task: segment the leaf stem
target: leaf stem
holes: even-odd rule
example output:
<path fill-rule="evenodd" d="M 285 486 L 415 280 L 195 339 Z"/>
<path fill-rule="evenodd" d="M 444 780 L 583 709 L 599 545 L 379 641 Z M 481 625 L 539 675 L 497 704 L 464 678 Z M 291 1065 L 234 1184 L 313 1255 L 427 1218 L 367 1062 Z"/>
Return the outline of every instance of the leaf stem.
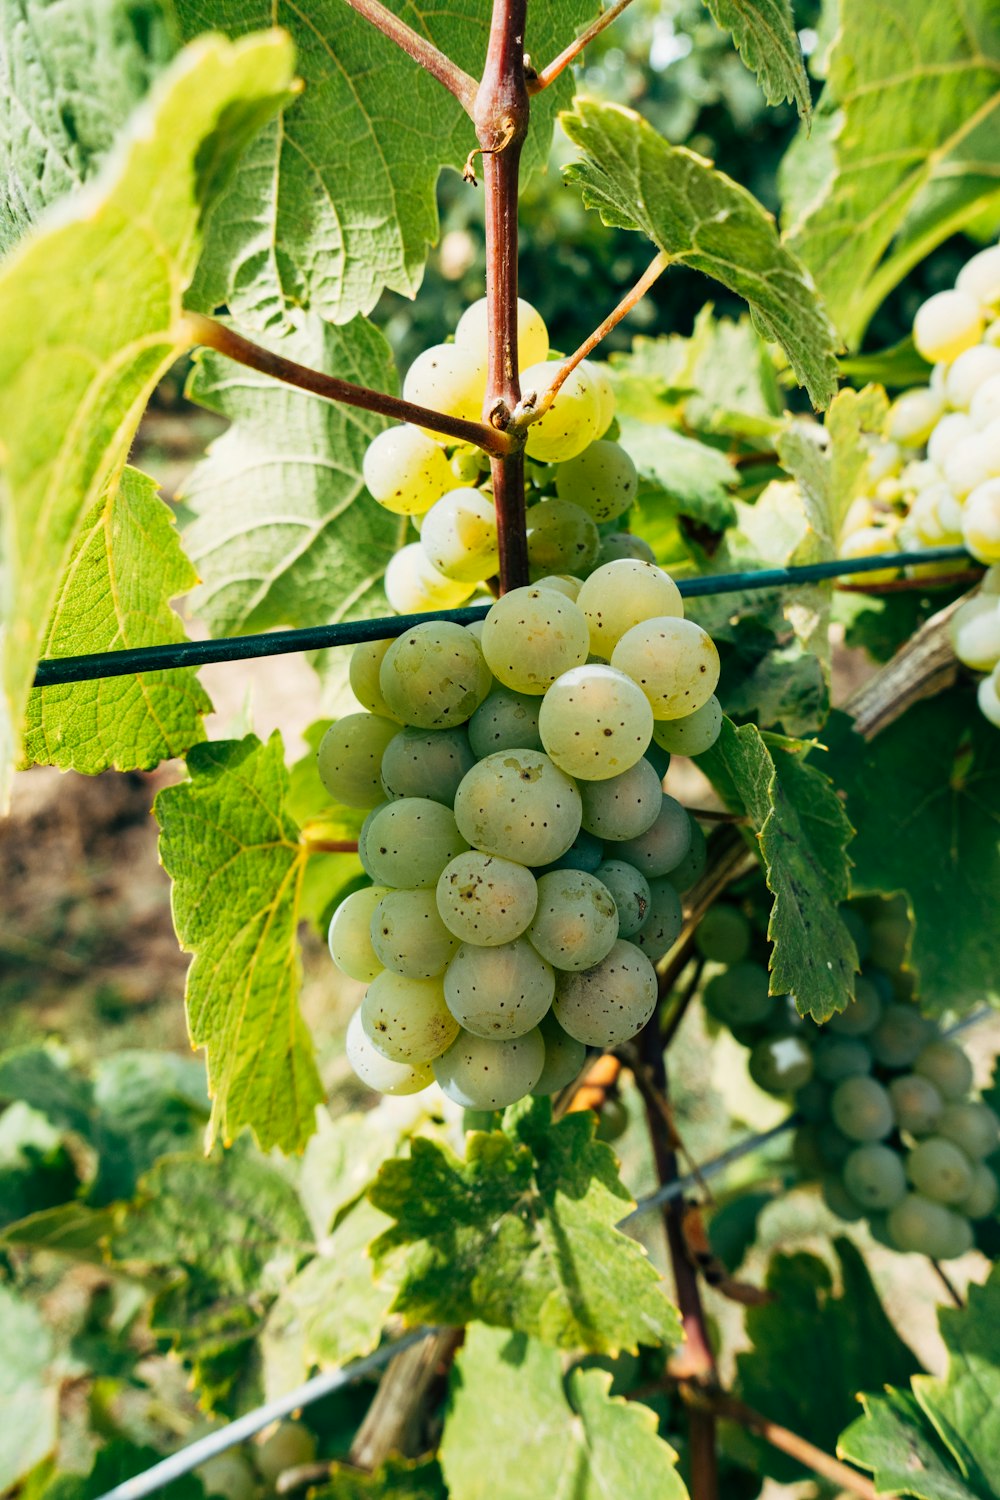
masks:
<path fill-rule="evenodd" d="M 592 40 L 618 17 L 632 0 L 615 0 L 608 10 L 604 12 L 571 43 L 555 59 L 529 79 L 528 86 L 530 93 L 534 94 L 547 88 L 580 54 Z"/>
<path fill-rule="evenodd" d="M 387 394 L 362 387 L 299 364 L 250 341 L 220 322 L 196 313 L 186 312 L 184 318 L 193 342 L 211 348 L 241 364 L 325 399 L 372 411 L 393 419 L 426 427 L 462 442 L 477 446 L 493 457 L 516 451 L 519 445 L 517 439 L 486 423 L 454 418 Z"/>
<path fill-rule="evenodd" d="M 332 853 L 341 854 L 358 854 L 358 844 L 356 840 L 342 840 L 305 837 L 303 841 L 307 855 Z"/>
<path fill-rule="evenodd" d="M 477 88 L 476 81 L 429 41 L 404 22 L 378 0 L 345 0 L 348 5 L 390 39 L 453 94 L 468 114 L 472 117 Z"/>

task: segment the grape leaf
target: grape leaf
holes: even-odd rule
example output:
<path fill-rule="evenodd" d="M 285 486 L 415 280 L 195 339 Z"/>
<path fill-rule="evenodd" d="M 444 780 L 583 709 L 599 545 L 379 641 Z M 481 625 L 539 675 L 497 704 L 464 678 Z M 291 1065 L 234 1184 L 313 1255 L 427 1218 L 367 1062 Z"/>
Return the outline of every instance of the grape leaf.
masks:
<path fill-rule="evenodd" d="M 831 752 L 830 773 L 846 795 L 849 814 L 858 831 L 852 847 L 854 865 L 850 886 L 854 895 L 905 892 L 913 920 L 909 962 L 917 973 L 922 1005 L 932 1014 L 966 1009 L 1000 993 L 995 928 L 1000 892 L 1000 737 L 979 712 L 971 686 L 966 684 L 916 705 L 868 744 L 855 733 L 847 716 L 833 716 L 823 736 Z"/>
<path fill-rule="evenodd" d="M 57 1474 L 42 1491 L 42 1500 L 99 1500 L 119 1484 L 147 1471 L 163 1457 L 155 1448 L 135 1444 L 117 1436 L 104 1445 L 96 1454 L 89 1474 Z M 205 1500 L 205 1487 L 195 1474 L 186 1474 L 162 1486 L 157 1492 L 167 1500 Z"/>
<path fill-rule="evenodd" d="M 112 483 L 84 521 L 60 584 L 42 655 L 55 657 L 175 642 L 186 638 L 180 621 L 168 601 L 192 588 L 198 577 L 180 547 L 170 509 L 157 497 L 155 480 L 127 467 L 118 483 Z M 182 754 L 205 736 L 201 716 L 212 708 L 192 668 L 182 668 L 77 683 L 55 684 L 32 691 L 27 706 L 24 755 L 28 763 L 52 764 L 90 774 L 109 769 L 150 769 L 163 759 Z"/>
<path fill-rule="evenodd" d="M 84 519 L 119 472 L 149 394 L 164 371 L 191 341 L 182 319 L 181 296 L 197 261 L 200 219 L 247 139 L 287 96 L 293 58 L 287 38 L 273 33 L 233 45 L 218 37 L 204 40 L 180 55 L 157 84 L 118 152 L 100 174 L 43 227 L 23 240 L 0 270 L 0 451 L 5 462 L 3 561 L 6 572 L 0 725 L 0 804 L 4 801 L 39 650 L 75 540 Z"/>
<path fill-rule="evenodd" d="M 51 202 L 93 176 L 131 112 L 170 57 L 173 48 L 164 16 L 156 0 L 66 0 L 58 5 L 41 0 L 9 0 L 0 10 L 0 254 L 6 253 Z"/>
<path fill-rule="evenodd" d="M 727 718 L 717 744 L 699 758 L 699 764 L 730 806 L 745 812 L 755 832 L 765 865 L 768 888 L 774 896 L 768 931 L 773 947 L 771 961 L 771 993 L 793 993 L 800 1012 L 822 1022 L 844 1008 L 852 998 L 858 962 L 856 947 L 842 919 L 838 904 L 847 898 L 849 862 L 846 851 L 853 831 L 829 778 L 793 752 L 775 747 L 774 754 L 753 724 L 736 728 Z"/>
<path fill-rule="evenodd" d="M 265 745 L 252 736 L 193 747 L 187 761 L 190 780 L 160 792 L 153 808 L 161 826 L 160 859 L 174 881 L 173 916 L 182 948 L 195 954 L 185 988 L 192 1045 L 206 1047 L 213 1108 L 210 1130 L 230 1142 L 248 1125 L 264 1149 L 277 1145 L 288 1152 L 300 1148 L 315 1129 L 315 1108 L 323 1097 L 311 1040 L 298 1006 L 301 970 L 296 931 L 306 853 L 285 805 L 289 782 L 278 733 Z"/>
<path fill-rule="evenodd" d="M 440 1460 L 451 1500 L 490 1500 L 499 1493 L 506 1500 L 535 1500 L 539 1496 L 572 1496 L 574 1500 L 605 1500 L 609 1496 L 629 1496 L 631 1500 L 686 1500 L 687 1492 L 676 1470 L 677 1454 L 658 1435 L 655 1413 L 637 1402 L 609 1396 L 612 1377 L 609 1371 L 575 1369 L 564 1380 L 559 1352 L 522 1334 L 472 1325 L 453 1368 Z"/>
<path fill-rule="evenodd" d="M 377 1273 L 392 1273 L 400 1284 L 393 1308 L 411 1322 L 465 1323 L 475 1319 L 533 1335 L 559 1347 L 608 1352 L 677 1341 L 678 1319 L 641 1247 L 612 1228 L 630 1203 L 609 1148 L 593 1139 L 594 1117 L 574 1112 L 553 1125 L 548 1101 L 531 1100 L 508 1111 L 503 1131 L 468 1133 L 465 1162 L 443 1146 L 417 1136 L 409 1159 L 386 1162 L 369 1193 L 373 1205 L 398 1221 L 371 1246 Z"/>
<path fill-rule="evenodd" d="M 53 1353 L 51 1337 L 36 1308 L 10 1286 L 0 1285 L 0 1344 L 4 1356 L 0 1364 L 0 1494 L 11 1495 L 22 1480 L 54 1450 L 57 1438 L 58 1418 L 58 1387 L 46 1383 L 46 1370 Z"/>
<path fill-rule="evenodd" d="M 376 504 L 364 489 L 360 466 L 369 441 L 388 424 L 381 417 L 295 390 L 205 350 L 197 359 L 187 394 L 232 422 L 187 480 L 183 496 L 196 517 L 185 529 L 185 544 L 202 580 L 190 604 L 217 634 L 264 630 L 277 626 L 299 627 L 387 613 L 380 578 L 401 537 L 401 520 Z M 267 338 L 269 346 L 304 364 L 376 389 L 396 390 L 389 346 L 372 325 L 359 318 L 341 330 L 300 315 L 287 333 Z"/>
<path fill-rule="evenodd" d="M 952 1455 L 945 1449 L 911 1393 L 888 1387 L 883 1395 L 860 1395 L 865 1415 L 852 1423 L 842 1435 L 838 1444 L 839 1454 L 873 1473 L 876 1490 L 895 1496 L 914 1496 L 921 1500 L 992 1500 L 986 1492 L 970 1488 L 956 1466 Z"/>
<path fill-rule="evenodd" d="M 987 205 L 1000 202 L 996 168 L 1000 118 L 1000 15 L 993 0 L 941 0 L 932 7 L 916 6 L 909 0 L 888 0 L 879 7 L 876 26 L 868 0 L 839 0 L 839 27 L 830 57 L 828 81 L 819 107 L 816 140 L 797 143 L 795 176 L 826 181 L 805 197 L 787 231 L 787 242 L 813 272 L 839 330 L 852 347 L 858 344 L 870 318 L 894 286 L 939 243 L 959 230 Z M 820 156 L 816 174 L 810 160 L 813 151 Z"/>
<path fill-rule="evenodd" d="M 333 1463 L 330 1467 L 331 1482 L 309 1491 L 315 1500 L 448 1500 L 436 1457 L 407 1460 L 392 1455 L 375 1473 L 369 1473 L 348 1464 Z"/>
<path fill-rule="evenodd" d="M 794 102 L 802 119 L 809 120 L 812 108 L 810 88 L 789 0 L 704 0 L 717 25 L 732 32 L 734 42 L 745 62 L 756 74 L 765 96 L 770 104 L 778 104 L 786 100 Z"/>
<path fill-rule="evenodd" d="M 384 288 L 412 297 L 420 286 L 427 249 L 439 233 L 435 188 L 442 167 L 460 170 L 477 141 L 472 123 L 453 96 L 342 0 L 315 0 L 308 10 L 259 0 L 178 0 L 181 30 L 188 38 L 215 27 L 233 36 L 275 23 L 286 27 L 294 40 L 305 89 L 301 99 L 257 139 L 209 222 L 205 256 L 194 291 L 202 311 L 225 305 L 239 321 L 258 329 L 281 322 L 291 309 L 306 306 L 330 322 L 341 323 L 371 310 Z M 393 0 L 390 7 L 476 78 L 481 73 L 489 29 L 489 7 L 478 0 Z M 526 47 L 537 63 L 549 60 L 600 7 L 594 0 L 550 0 L 528 8 Z M 534 100 L 524 160 L 527 169 L 545 165 L 556 110 L 570 101 L 573 84 L 568 72 Z"/>
<path fill-rule="evenodd" d="M 828 440 L 822 447 L 818 440 L 820 431 L 814 423 L 792 421 L 778 441 L 778 452 L 784 466 L 798 481 L 815 542 L 810 556 L 825 560 L 839 555 L 840 534 L 849 507 L 862 490 L 870 455 L 866 436 L 881 432 L 888 405 L 884 391 L 872 384 L 859 393 L 848 388 L 838 392 L 825 416 L 824 427 Z"/>
<path fill-rule="evenodd" d="M 736 471 L 723 453 L 693 438 L 664 426 L 631 420 L 623 413 L 619 417 L 621 440 L 633 459 L 644 483 L 640 503 L 657 511 L 658 517 L 664 512 L 687 516 L 717 531 L 722 531 L 735 520 L 730 488 L 737 481 Z M 640 519 L 636 529 L 644 535 L 644 524 Z"/>
<path fill-rule="evenodd" d="M 672 146 L 637 113 L 619 106 L 578 98 L 572 111 L 561 116 L 564 130 L 584 156 L 564 170 L 567 179 L 581 187 L 585 206 L 598 209 L 605 225 L 644 232 L 669 259 L 712 276 L 748 302 L 753 325 L 762 336 L 783 346 L 798 378 L 818 408 L 827 405 L 836 391 L 835 335 L 807 270 L 779 241 L 773 218 L 748 192 L 689 149 Z"/>

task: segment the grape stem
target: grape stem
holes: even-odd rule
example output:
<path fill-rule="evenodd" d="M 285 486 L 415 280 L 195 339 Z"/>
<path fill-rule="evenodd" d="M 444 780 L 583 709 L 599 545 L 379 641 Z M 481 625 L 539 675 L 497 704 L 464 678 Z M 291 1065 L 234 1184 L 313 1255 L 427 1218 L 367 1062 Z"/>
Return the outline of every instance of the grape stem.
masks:
<path fill-rule="evenodd" d="M 623 319 L 633 309 L 670 263 L 670 256 L 660 250 L 633 287 L 578 349 L 561 364 L 557 376 L 545 392 L 539 396 L 529 393 L 516 409 L 514 423 L 515 427 L 524 427 L 542 417 L 549 409 L 562 386 L 572 372 Z"/>
<path fill-rule="evenodd" d="M 429 41 L 404 22 L 378 0 L 346 0 L 347 4 L 391 40 L 454 95 L 470 117 L 473 113 L 477 88 L 476 81 Z"/>
<path fill-rule="evenodd" d="M 631 2 L 631 0 L 618 0 L 608 8 L 550 63 L 538 72 L 529 75 L 528 88 L 531 94 L 541 92 L 557 79 L 566 68 L 576 59 L 589 43 L 619 16 Z"/>
<path fill-rule="evenodd" d="M 186 311 L 184 320 L 192 342 L 210 348 L 239 363 L 324 399 L 368 410 L 393 419 L 432 429 L 456 440 L 476 446 L 494 457 L 520 450 L 520 440 L 489 424 L 452 417 L 385 393 L 371 390 L 307 367 L 252 342 L 217 320 Z"/>
<path fill-rule="evenodd" d="M 938 1260 L 931 1258 L 930 1263 L 933 1269 L 946 1291 L 953 1305 L 960 1310 L 964 1310 L 966 1305 L 964 1299 L 950 1278 L 942 1265 Z"/>

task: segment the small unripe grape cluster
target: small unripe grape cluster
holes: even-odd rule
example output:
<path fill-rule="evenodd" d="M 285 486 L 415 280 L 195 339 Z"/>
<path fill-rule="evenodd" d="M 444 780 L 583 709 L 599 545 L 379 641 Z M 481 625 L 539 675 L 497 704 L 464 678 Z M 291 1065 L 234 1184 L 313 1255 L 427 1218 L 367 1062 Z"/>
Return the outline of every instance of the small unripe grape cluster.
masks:
<path fill-rule="evenodd" d="M 636 1034 L 651 1016 L 658 995 L 654 966 L 674 943 L 682 923 L 680 895 L 702 872 L 705 840 L 698 826 L 662 786 L 672 746 L 694 755 L 715 741 L 722 716 L 714 696 L 719 656 L 707 632 L 684 618 L 680 594 L 669 575 L 644 560 L 618 559 L 598 569 L 579 587 L 527 585 L 501 596 L 480 625 L 427 620 L 393 639 L 360 644 L 351 657 L 351 684 L 365 710 L 332 724 L 319 747 L 319 773 L 332 797 L 350 806 L 370 809 L 359 836 L 359 856 L 371 884 L 347 897 L 332 915 L 328 944 L 339 969 L 368 987 L 348 1030 L 347 1055 L 359 1078 L 384 1093 L 414 1093 L 436 1079 L 450 1099 L 469 1109 L 500 1109 L 527 1093 L 553 1093 L 576 1077 L 588 1047 L 613 1048 Z"/>
<path fill-rule="evenodd" d="M 845 1221 L 867 1220 L 874 1235 L 892 1248 L 946 1260 L 966 1253 L 974 1244 L 972 1222 L 993 1215 L 1000 1199 L 996 1173 L 986 1161 L 1000 1146 L 1000 1121 L 984 1102 L 970 1097 L 973 1075 L 968 1055 L 913 1002 L 910 977 L 901 965 L 906 941 L 906 919 L 878 910 L 867 924 L 853 907 L 846 909 L 863 963 L 853 1004 L 822 1026 L 798 1015 L 791 996 L 770 996 L 766 966 L 760 960 L 765 940 L 737 907 L 721 905 L 706 914 L 695 939 L 704 957 L 727 965 L 707 981 L 703 996 L 706 1010 L 750 1050 L 749 1071 L 757 1085 L 770 1094 L 792 1097 L 799 1120 L 793 1152 L 802 1177 L 819 1180 L 826 1204 Z"/>
<path fill-rule="evenodd" d="M 263 1439 L 227 1449 L 209 1459 L 195 1471 L 207 1496 L 218 1496 L 222 1500 L 253 1500 L 263 1494 L 274 1495 L 281 1475 L 289 1470 L 313 1463 L 317 1453 L 317 1443 L 314 1433 L 302 1423 L 288 1420 L 280 1422 Z"/>

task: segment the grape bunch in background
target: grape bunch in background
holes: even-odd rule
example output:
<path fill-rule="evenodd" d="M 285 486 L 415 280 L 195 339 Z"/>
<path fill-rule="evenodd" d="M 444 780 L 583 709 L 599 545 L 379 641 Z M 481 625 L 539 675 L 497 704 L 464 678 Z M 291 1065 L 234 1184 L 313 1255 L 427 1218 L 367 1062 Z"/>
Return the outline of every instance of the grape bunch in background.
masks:
<path fill-rule="evenodd" d="M 958 1042 L 945 1038 L 936 1022 L 922 1015 L 912 996 L 912 975 L 902 967 L 908 930 L 905 917 L 881 902 L 844 909 L 864 965 L 853 1004 L 822 1026 L 799 1016 L 790 996 L 769 996 L 765 937 L 738 907 L 716 906 L 701 923 L 695 939 L 704 957 L 726 966 L 709 977 L 702 994 L 707 1012 L 750 1049 L 749 1070 L 756 1084 L 768 1093 L 792 1097 L 800 1121 L 795 1138 L 795 1159 L 803 1177 L 819 1180 L 826 1204 L 845 1221 L 867 1220 L 874 1235 L 892 1248 L 946 1260 L 966 1253 L 974 1244 L 972 1222 L 994 1214 L 1000 1197 L 996 1173 L 987 1162 L 1000 1144 L 1000 1121 L 987 1105 L 971 1096 L 973 1066 Z"/>
<path fill-rule="evenodd" d="M 351 656 L 351 689 L 366 711 L 344 717 L 328 729 L 319 749 L 319 773 L 334 799 L 369 810 L 359 837 L 359 856 L 371 884 L 340 903 L 329 926 L 330 953 L 343 972 L 368 986 L 348 1032 L 347 1055 L 359 1077 L 383 1093 L 414 1093 L 436 1080 L 453 1101 L 467 1108 L 500 1108 L 531 1092 L 552 1093 L 576 1077 L 589 1047 L 611 1048 L 634 1036 L 651 1016 L 657 1000 L 656 965 L 682 927 L 680 895 L 699 875 L 705 857 L 702 830 L 661 786 L 672 750 L 694 755 L 711 746 L 721 729 L 718 652 L 705 630 L 685 619 L 679 590 L 667 573 L 640 557 L 618 556 L 598 566 L 596 516 L 618 517 L 634 494 L 635 471 L 621 448 L 599 437 L 613 417 L 613 400 L 583 369 L 530 430 L 528 450 L 553 461 L 555 489 L 586 501 L 537 499 L 529 511 L 529 547 L 540 582 L 509 591 L 474 625 L 428 620 L 392 639 L 360 644 Z M 412 516 L 423 506 L 421 541 L 396 555 L 390 600 L 401 612 L 455 604 L 497 568 L 495 526 L 486 486 L 446 488 L 470 457 L 405 426 L 375 439 L 374 493 Z M 486 374 L 477 351 L 465 347 L 465 331 L 484 333 L 480 303 L 460 323 L 455 343 L 427 351 L 407 376 L 406 395 L 463 415 L 478 409 Z M 521 341 L 540 357 L 548 350 L 544 324 L 522 303 Z"/>

